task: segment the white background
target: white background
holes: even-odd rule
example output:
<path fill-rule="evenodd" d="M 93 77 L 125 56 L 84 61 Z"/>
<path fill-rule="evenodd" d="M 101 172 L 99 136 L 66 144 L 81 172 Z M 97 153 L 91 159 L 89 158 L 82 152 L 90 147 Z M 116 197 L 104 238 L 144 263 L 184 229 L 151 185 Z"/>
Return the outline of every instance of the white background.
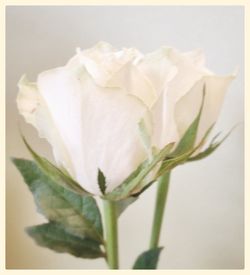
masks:
<path fill-rule="evenodd" d="M 10 156 L 30 158 L 21 140 L 18 130 L 19 125 L 34 149 L 51 159 L 50 146 L 43 140 L 39 139 L 35 130 L 30 126 L 25 124 L 17 112 L 15 101 L 17 90 L 16 84 L 22 74 L 26 73 L 30 79 L 35 81 L 38 73 L 44 70 L 63 65 L 75 52 L 76 47 L 86 48 L 90 47 L 100 40 L 107 41 L 117 47 L 135 47 L 146 53 L 154 50 L 162 45 L 173 46 L 183 51 L 201 48 L 206 54 L 208 67 L 219 74 L 230 74 L 238 65 L 239 74 L 232 84 L 226 98 L 216 130 L 225 133 L 236 123 L 241 123 L 224 144 L 210 157 L 202 161 L 184 165 L 174 170 L 172 177 L 160 244 L 165 247 L 160 258 L 159 269 L 236 269 L 244 267 L 244 208 L 243 146 L 244 106 L 244 9 L 238 6 L 225 7 L 171 6 L 122 6 L 118 7 L 104 6 L 89 7 L 80 6 L 76 7 L 7 7 L 7 34 L 6 39 L 7 63 L 7 90 L 6 94 L 7 114 L 7 221 L 6 234 L 7 268 L 60 269 L 102 269 L 107 267 L 103 260 L 88 260 L 78 259 L 65 254 L 57 254 L 47 249 L 39 247 L 24 233 L 24 227 L 46 221 L 36 211 L 32 196 L 23 182 L 21 177 L 9 159 Z M 122 215 L 119 222 L 120 252 L 121 269 L 130 269 L 137 255 L 148 248 L 155 194 L 155 190 L 153 186 L 133 205 Z"/>

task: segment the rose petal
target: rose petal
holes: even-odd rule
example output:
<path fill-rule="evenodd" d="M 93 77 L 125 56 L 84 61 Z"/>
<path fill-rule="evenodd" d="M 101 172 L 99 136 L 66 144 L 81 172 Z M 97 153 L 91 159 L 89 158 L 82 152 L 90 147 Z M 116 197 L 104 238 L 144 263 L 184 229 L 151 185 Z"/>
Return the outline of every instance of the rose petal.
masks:
<path fill-rule="evenodd" d="M 175 103 L 188 91 L 189 91 L 196 81 L 197 81 L 206 74 L 208 74 L 208 72 L 203 65 L 204 65 L 204 60 L 205 58 L 203 53 L 199 50 L 194 51 L 185 53 L 181 53 L 175 49 L 170 49 L 168 54 L 169 58 L 173 64 L 178 68 L 178 72 L 172 80 L 168 84 L 168 95 L 169 99 Z"/>
<path fill-rule="evenodd" d="M 142 72 L 140 72 L 134 63 L 143 55 L 139 51 L 133 48 L 125 48 L 119 51 L 116 50 L 105 43 L 99 43 L 92 48 L 78 53 L 78 63 L 81 63 L 86 69 L 96 83 L 98 85 L 102 87 L 118 87 L 123 89 L 125 93 L 137 96 L 140 99 L 149 107 L 153 105 L 157 98 L 156 92 L 150 81 L 145 76 Z M 69 62 L 71 66 L 73 61 Z M 75 59 L 73 63 L 77 63 Z"/>
<path fill-rule="evenodd" d="M 78 51 L 78 56 L 80 61 L 85 67 L 88 72 L 92 77 L 97 84 L 103 87 L 107 86 L 109 81 L 113 76 L 115 74 L 125 65 L 129 62 L 133 60 L 137 56 L 139 52 L 133 48 L 125 49 L 118 51 L 113 48 L 110 44 L 103 42 L 99 42 L 93 47 L 89 49 L 82 51 Z"/>
<path fill-rule="evenodd" d="M 177 68 L 168 57 L 168 54 L 169 48 L 165 47 L 163 47 L 158 50 L 154 52 L 148 54 L 139 62 L 137 66 L 139 70 L 143 72 L 148 79 L 150 80 L 156 91 L 158 96 L 160 96 L 163 91 L 164 91 L 166 86 L 169 81 L 171 81 L 178 71 Z"/>
<path fill-rule="evenodd" d="M 166 143 L 173 142 L 178 142 L 179 138 L 179 134 L 176 126 L 176 122 L 174 116 L 176 102 L 189 91 L 195 83 L 205 75 L 209 74 L 209 72 L 204 66 L 204 54 L 199 50 L 194 51 L 190 52 L 182 53 L 175 49 L 169 48 L 167 50 L 167 54 L 169 61 L 175 67 L 177 71 L 171 80 L 166 82 L 164 89 L 158 100 L 155 104 L 152 109 L 154 129 L 153 144 L 161 149 Z"/>
<path fill-rule="evenodd" d="M 45 72 L 39 75 L 38 80 L 38 86 L 51 111 L 51 114 L 68 150 L 76 172 L 76 178 L 85 189 L 95 194 L 101 194 L 97 182 L 97 177 L 98 167 L 103 172 L 106 177 L 107 185 L 107 191 L 110 191 L 121 183 L 146 157 L 146 152 L 140 139 L 138 131 L 138 123 L 142 117 L 148 122 L 150 119 L 146 106 L 139 100 L 135 97 L 127 94 L 119 88 L 104 88 L 96 85 L 84 69 L 77 74 L 66 67 Z"/>
<path fill-rule="evenodd" d="M 20 113 L 28 123 L 32 124 L 38 131 L 40 137 L 46 138 L 52 147 L 54 156 L 58 164 L 63 165 L 70 173 L 74 175 L 72 164 L 67 151 L 54 123 L 52 119 L 49 111 L 37 88 L 37 84 L 29 82 L 24 75 L 20 80 L 18 84 L 19 92 L 17 98 L 17 106 Z"/>
<path fill-rule="evenodd" d="M 197 81 L 193 87 L 177 102 L 175 109 L 175 119 L 178 130 L 179 135 L 182 136 L 188 127 L 192 122 L 197 115 L 199 111 L 201 104 L 203 89 L 205 84 L 205 99 L 204 106 L 202 112 L 199 126 L 197 136 L 196 143 L 198 143 L 201 139 L 205 133 L 213 123 L 215 123 L 219 115 L 223 102 L 225 94 L 228 89 L 230 83 L 234 79 L 235 75 L 231 75 L 223 77 L 217 76 L 204 76 L 201 80 Z"/>

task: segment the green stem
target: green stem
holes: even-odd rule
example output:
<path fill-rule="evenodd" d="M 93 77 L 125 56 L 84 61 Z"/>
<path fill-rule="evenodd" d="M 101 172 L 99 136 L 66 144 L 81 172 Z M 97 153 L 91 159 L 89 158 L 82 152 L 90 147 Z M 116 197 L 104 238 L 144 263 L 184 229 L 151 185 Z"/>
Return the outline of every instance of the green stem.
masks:
<path fill-rule="evenodd" d="M 167 172 L 167 173 L 160 177 L 158 181 L 157 194 L 156 198 L 153 222 L 152 227 L 150 245 L 150 249 L 159 247 L 158 246 L 159 240 L 162 223 L 163 219 L 165 206 L 167 197 L 169 184 L 170 178 L 170 172 Z"/>
<path fill-rule="evenodd" d="M 105 200 L 103 201 L 104 205 L 104 217 L 105 221 L 106 237 L 106 245 L 107 261 L 110 268 L 111 269 L 119 269 L 118 264 L 119 266 L 118 259 L 118 239 L 117 224 L 117 220 L 116 207 L 115 202 L 109 201 L 110 200 Z"/>

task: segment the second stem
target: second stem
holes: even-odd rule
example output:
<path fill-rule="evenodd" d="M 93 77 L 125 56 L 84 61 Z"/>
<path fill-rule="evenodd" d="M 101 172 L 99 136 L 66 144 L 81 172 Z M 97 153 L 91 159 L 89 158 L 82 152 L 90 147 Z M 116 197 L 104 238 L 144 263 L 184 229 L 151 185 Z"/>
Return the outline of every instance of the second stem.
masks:
<path fill-rule="evenodd" d="M 167 173 L 160 177 L 157 184 L 158 184 L 157 191 L 156 200 L 155 205 L 153 222 L 152 227 L 150 243 L 150 249 L 157 248 L 158 246 L 160 235 L 161 229 L 164 213 L 166 202 L 168 192 L 170 177 L 170 172 L 167 172 Z"/>

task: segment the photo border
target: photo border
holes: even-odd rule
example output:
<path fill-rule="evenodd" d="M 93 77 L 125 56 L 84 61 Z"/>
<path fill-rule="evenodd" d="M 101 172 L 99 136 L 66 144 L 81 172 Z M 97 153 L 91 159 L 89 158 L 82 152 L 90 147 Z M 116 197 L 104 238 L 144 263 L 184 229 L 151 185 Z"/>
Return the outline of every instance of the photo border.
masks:
<path fill-rule="evenodd" d="M 249 169 L 246 169 L 249 165 L 249 143 L 250 138 L 249 133 L 249 116 L 250 118 L 249 109 L 250 100 L 249 91 L 249 80 L 246 76 L 250 75 L 249 64 L 250 62 L 249 57 L 250 41 L 250 25 L 249 14 L 250 6 L 249 1 L 217 1 L 213 0 L 205 1 L 199 1 L 195 0 L 191 1 L 180 0 L 174 1 L 161 0 L 149 1 L 150 0 L 140 1 L 136 0 L 132 1 L 120 1 L 122 0 L 105 1 L 97 0 L 93 1 L 73 0 L 53 1 L 45 0 L 41 1 L 31 0 L 21 1 L 23 0 L 10 1 L 5 0 L 0 4 L 1 16 L 1 45 L 1 59 L 2 63 L 1 70 L 1 77 L 0 108 L 0 150 L 1 154 L 0 158 L 1 188 L 0 194 L 1 210 L 0 214 L 1 220 L 0 242 L 2 245 L 0 252 L 0 274 L 12 274 L 16 273 L 25 274 L 44 274 L 48 275 L 53 274 L 98 274 L 114 274 L 114 272 L 124 273 L 129 275 L 135 272 L 141 273 L 151 273 L 156 272 L 160 274 L 235 274 L 242 274 L 250 272 L 249 265 L 249 248 L 250 242 L 249 235 L 250 229 L 249 208 L 250 204 L 249 199 L 246 194 L 250 194 L 249 186 L 247 184 L 249 181 Z M 245 176 L 244 194 L 245 204 L 245 253 L 245 268 L 233 270 L 232 269 L 214 270 L 185 269 L 179 270 L 174 269 L 156 270 L 84 270 L 78 270 L 42 269 L 44 270 L 36 269 L 5 269 L 5 141 L 5 55 L 5 10 L 6 6 L 75 6 L 77 5 L 140 5 L 145 6 L 151 5 L 155 6 L 160 5 L 165 5 L 202 6 L 214 6 L 218 5 L 223 6 L 244 6 L 245 11 L 245 90 L 244 94 L 245 104 L 245 132 L 244 136 L 245 142 L 245 154 L 244 158 L 245 162 L 244 166 Z"/>

